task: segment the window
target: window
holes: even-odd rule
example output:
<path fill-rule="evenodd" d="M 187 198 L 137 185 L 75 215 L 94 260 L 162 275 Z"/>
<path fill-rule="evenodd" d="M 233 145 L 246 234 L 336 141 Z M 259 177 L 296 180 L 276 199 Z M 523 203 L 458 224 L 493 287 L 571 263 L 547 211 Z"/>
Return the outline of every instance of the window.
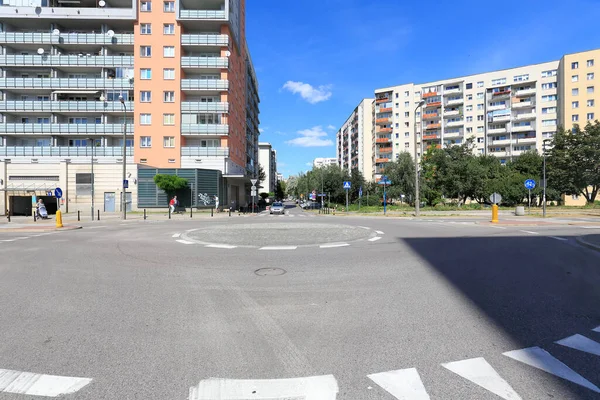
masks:
<path fill-rule="evenodd" d="M 592 59 L 588 60 L 587 61 L 587 67 L 593 67 L 594 65 L 594 60 Z"/>
<path fill-rule="evenodd" d="M 467 101 L 471 101 L 473 98 L 474 97 L 470 94 L 468 95 L 467 96 Z"/>
<path fill-rule="evenodd" d="M 409 148 L 410 147 L 410 143 L 409 142 L 405 142 L 405 148 Z"/>
<path fill-rule="evenodd" d="M 395 113 L 395 115 L 398 119 L 399 117 L 399 113 Z"/>
<path fill-rule="evenodd" d="M 555 82 L 551 82 L 549 83 L 543 83 L 542 85 L 542 89 L 544 90 L 553 89 L 557 87 L 557 83 Z"/>
<path fill-rule="evenodd" d="M 144 136 L 140 137 L 140 147 L 145 148 L 147 148 L 151 147 L 151 137 L 149 136 Z"/>
<path fill-rule="evenodd" d="M 555 119 L 550 119 L 548 120 L 542 120 L 542 126 L 555 126 L 557 124 L 557 120 Z"/>
<path fill-rule="evenodd" d="M 167 136 L 163 137 L 163 147 L 167 148 L 171 148 L 175 147 L 175 138 L 172 136 Z"/>
<path fill-rule="evenodd" d="M 399 103 L 395 103 L 395 108 L 399 108 Z"/>
<path fill-rule="evenodd" d="M 514 82 L 518 82 L 527 81 L 529 80 L 529 74 L 522 74 L 524 75 L 520 75 L 514 76 Z"/>
<path fill-rule="evenodd" d="M 466 122 L 471 122 L 473 121 L 473 117 L 471 116 L 467 116 L 466 118 Z"/>
<path fill-rule="evenodd" d="M 484 138 L 480 138 L 482 137 L 478 138 L 477 139 L 477 143 L 484 143 Z"/>
<path fill-rule="evenodd" d="M 477 104 L 477 110 L 483 110 L 484 106 L 484 104 Z"/>
<path fill-rule="evenodd" d="M 151 46 L 140 46 L 140 56 L 143 57 L 151 57 Z"/>
<path fill-rule="evenodd" d="M 147 163 L 147 159 L 143 158 L 145 159 L 140 159 L 140 163 L 144 164 Z"/>
<path fill-rule="evenodd" d="M 594 113 L 587 113 L 587 120 L 594 120 Z"/>
<path fill-rule="evenodd" d="M 175 32 L 174 24 L 164 24 L 163 27 L 163 34 L 168 35 L 173 35 Z"/>
<path fill-rule="evenodd" d="M 410 135 L 410 133 L 409 132 L 405 132 L 404 136 L 407 137 L 411 136 Z"/>
<path fill-rule="evenodd" d="M 557 70 L 550 70 L 546 71 L 543 71 L 541 75 L 542 77 L 543 78 L 555 76 L 557 75 Z"/>
<path fill-rule="evenodd" d="M 151 114 L 140 114 L 140 124 L 143 125 L 150 125 L 151 123 Z"/>
<path fill-rule="evenodd" d="M 163 71 L 163 79 L 168 80 L 174 80 L 175 78 L 175 71 L 174 69 L 166 68 Z"/>
<path fill-rule="evenodd" d="M 478 115 L 477 117 L 477 121 L 482 121 L 484 120 L 484 116 L 482 115 Z"/>
<path fill-rule="evenodd" d="M 484 87 L 484 83 L 483 81 L 479 81 L 478 83 L 477 81 L 477 88 L 479 88 Z"/>
<path fill-rule="evenodd" d="M 498 85 L 502 85 L 506 83 L 506 78 L 499 78 L 501 79 L 496 79 L 492 80 L 492 85 L 494 86 Z"/>
<path fill-rule="evenodd" d="M 177 161 L 174 159 L 168 159 L 168 162 L 170 163 L 174 163 Z"/>
<path fill-rule="evenodd" d="M 151 10 L 151 1 L 141 1 L 141 11 L 144 12 L 150 12 Z"/>
<path fill-rule="evenodd" d="M 399 96 L 399 94 L 397 93 L 395 93 L 395 98 L 398 98 Z"/>
<path fill-rule="evenodd" d="M 470 112 L 473 110 L 473 106 L 471 105 L 467 105 L 465 109 L 465 111 Z"/>
<path fill-rule="evenodd" d="M 483 133 L 484 131 L 484 127 L 482 126 L 478 126 L 477 128 L 477 132 L 479 133 Z"/>
<path fill-rule="evenodd" d="M 579 66 L 578 62 L 572 62 L 571 64 L 571 68 L 574 69 L 578 69 L 579 67 Z"/>
<path fill-rule="evenodd" d="M 174 57 L 175 55 L 175 50 L 174 46 L 164 46 L 163 51 L 163 56 L 166 57 Z"/>
<path fill-rule="evenodd" d="M 142 25 L 141 23 L 141 34 L 143 34 L 147 35 L 151 34 L 151 24 L 147 23 L 143 23 Z"/>
<path fill-rule="evenodd" d="M 484 97 L 484 93 L 482 92 L 478 93 L 477 94 L 477 99 L 483 99 Z"/>
<path fill-rule="evenodd" d="M 468 90 L 473 88 L 473 84 L 471 83 L 467 83 L 466 85 L 466 89 Z"/>
<path fill-rule="evenodd" d="M 410 104 L 407 100 L 404 104 L 404 107 L 409 107 L 410 105 Z"/>
<path fill-rule="evenodd" d="M 46 117 L 38 117 L 37 119 L 37 123 L 40 124 L 49 124 L 50 122 L 50 118 Z"/>
<path fill-rule="evenodd" d="M 152 78 L 152 76 L 151 69 L 148 69 L 144 68 L 140 70 L 141 74 L 141 79 L 144 80 L 148 80 Z"/>
<path fill-rule="evenodd" d="M 409 112 L 405 112 L 404 115 L 404 117 L 408 118 L 410 115 L 410 113 Z"/>
<path fill-rule="evenodd" d="M 590 94 L 594 93 L 594 86 L 588 86 L 587 89 L 587 93 Z"/>
<path fill-rule="evenodd" d="M 572 117 L 572 122 L 578 122 L 579 120 L 579 115 L 577 114 L 573 114 Z"/>
<path fill-rule="evenodd" d="M 594 105 L 594 100 L 592 99 L 588 100 L 587 101 L 587 106 L 589 107 L 593 107 Z"/>
<path fill-rule="evenodd" d="M 593 80 L 594 78 L 594 73 L 588 73 L 587 76 L 587 80 Z"/>
<path fill-rule="evenodd" d="M 573 101 L 572 104 L 572 108 L 574 109 L 579 108 L 579 101 Z"/>
<path fill-rule="evenodd" d="M 542 101 L 545 102 L 552 101 L 556 101 L 557 99 L 557 95 L 544 95 L 546 96 L 542 96 Z"/>
<path fill-rule="evenodd" d="M 398 140 L 399 136 L 399 133 L 396 133 L 395 135 L 395 139 L 396 137 Z"/>
<path fill-rule="evenodd" d="M 404 93 L 404 97 L 409 97 L 409 91 L 405 91 Z"/>
<path fill-rule="evenodd" d="M 168 103 L 173 102 L 174 102 L 174 91 L 165 91 L 164 94 L 164 102 Z"/>
<path fill-rule="evenodd" d="M 573 90 L 572 88 L 572 94 L 573 96 L 577 96 L 579 94 L 579 90 L 578 88 L 574 88 Z"/>
<path fill-rule="evenodd" d="M 572 75 L 572 79 L 571 77 L 572 82 L 578 82 L 578 75 Z"/>
<path fill-rule="evenodd" d="M 556 107 L 549 107 L 545 108 L 542 108 L 542 114 L 552 114 L 556 113 Z"/>
<path fill-rule="evenodd" d="M 172 1 L 164 1 L 163 4 L 163 11 L 166 12 L 174 12 L 174 2 Z"/>
<path fill-rule="evenodd" d="M 579 196 L 577 195 L 572 195 L 572 199 L 574 200 L 578 200 Z"/>
<path fill-rule="evenodd" d="M 466 130 L 467 133 L 471 133 L 473 132 L 473 128 L 472 127 L 468 127 Z"/>
<path fill-rule="evenodd" d="M 140 94 L 140 101 L 143 102 L 151 102 L 151 92 L 149 91 L 141 91 Z"/>
<path fill-rule="evenodd" d="M 163 125 L 174 125 L 175 123 L 175 115 L 173 114 L 163 114 Z"/>
<path fill-rule="evenodd" d="M 399 128 L 399 123 L 395 123 L 395 127 L 398 128 Z M 397 136 L 399 135 L 397 134 L 396 134 Z"/>
<path fill-rule="evenodd" d="M 92 178 L 92 173 L 76 173 L 76 196 L 91 196 Z"/>

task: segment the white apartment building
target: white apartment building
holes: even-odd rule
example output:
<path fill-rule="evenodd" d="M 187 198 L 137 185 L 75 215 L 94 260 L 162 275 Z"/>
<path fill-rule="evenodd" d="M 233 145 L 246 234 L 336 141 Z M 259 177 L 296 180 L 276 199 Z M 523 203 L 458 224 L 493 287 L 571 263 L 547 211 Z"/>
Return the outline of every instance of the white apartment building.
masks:
<path fill-rule="evenodd" d="M 462 144 L 469 138 L 474 138 L 477 153 L 497 156 L 504 163 L 530 149 L 542 149 L 543 139 L 552 137 L 557 129 L 557 74 L 559 60 L 545 63 L 419 84 L 408 84 L 375 90 L 375 115 L 373 173 L 376 180 L 384 173 L 386 164 L 399 157 L 400 153 L 406 151 L 415 154 L 415 130 L 417 139 L 417 158 L 431 146 L 439 147 Z"/>
<path fill-rule="evenodd" d="M 372 133 L 373 123 L 373 105 L 374 99 L 363 99 L 353 111 L 336 134 L 336 152 L 338 165 L 344 170 L 350 172 L 354 169 L 358 169 L 367 179 L 371 179 L 373 166 L 373 137 Z"/>
<path fill-rule="evenodd" d="M 272 148 L 272 144 L 265 142 L 259 142 L 259 164 L 263 169 L 265 173 L 265 182 L 259 182 L 259 193 L 274 193 L 277 185 L 277 165 L 276 150 Z"/>
<path fill-rule="evenodd" d="M 313 168 L 319 168 L 326 167 L 332 165 L 338 165 L 338 159 L 336 158 L 315 158 L 313 161 Z"/>

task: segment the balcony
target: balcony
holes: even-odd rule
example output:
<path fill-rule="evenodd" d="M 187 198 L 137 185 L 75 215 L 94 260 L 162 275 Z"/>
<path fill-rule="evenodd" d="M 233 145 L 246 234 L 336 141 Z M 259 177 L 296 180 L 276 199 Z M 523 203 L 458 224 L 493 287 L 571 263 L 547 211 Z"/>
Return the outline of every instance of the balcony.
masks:
<path fill-rule="evenodd" d="M 393 152 L 393 151 L 392 147 L 384 147 L 386 148 L 382 148 L 378 149 L 378 153 L 381 154 L 388 154 Z"/>
<path fill-rule="evenodd" d="M 390 159 L 388 158 L 376 158 L 375 161 L 377 163 L 386 163 L 390 162 Z"/>
<path fill-rule="evenodd" d="M 488 142 L 488 146 L 503 146 L 510 145 L 511 141 L 510 138 L 505 138 L 507 139 L 492 140 Z"/>
<path fill-rule="evenodd" d="M 426 113 L 422 114 L 422 118 L 423 120 L 428 119 L 439 118 L 440 116 L 440 114 L 435 112 L 433 113 Z"/>
<path fill-rule="evenodd" d="M 0 64 L 7 66 L 34 66 L 38 67 L 45 66 L 65 66 L 108 67 L 121 67 L 123 66 L 132 67 L 134 63 L 134 56 L 105 56 L 89 55 L 85 54 L 81 55 L 0 55 Z"/>
<path fill-rule="evenodd" d="M 518 121 L 529 120 L 535 119 L 536 118 L 536 114 L 534 113 L 521 113 L 515 115 L 515 119 Z"/>
<path fill-rule="evenodd" d="M 426 149 L 436 148 L 434 149 L 441 149 L 441 144 L 438 144 L 434 145 L 428 145 L 427 144 Z"/>
<path fill-rule="evenodd" d="M 181 124 L 181 133 L 189 135 L 192 134 L 218 135 L 228 135 L 229 131 L 228 125 L 224 124 Z"/>
<path fill-rule="evenodd" d="M 422 95 L 422 99 L 425 99 L 438 96 L 438 93 L 436 92 L 430 92 L 426 93 L 423 93 Z"/>
<path fill-rule="evenodd" d="M 459 87 L 460 88 L 455 88 L 447 90 L 444 90 L 444 95 L 449 95 L 462 93 L 462 89 Z"/>
<path fill-rule="evenodd" d="M 429 124 L 425 125 L 424 129 L 427 130 L 439 129 L 441 126 L 441 124 L 439 123 L 431 123 L 433 124 Z"/>
<path fill-rule="evenodd" d="M 463 135 L 463 133 L 461 129 L 460 131 L 456 132 L 446 132 L 444 133 L 444 137 L 447 138 L 459 137 Z"/>
<path fill-rule="evenodd" d="M 516 138 L 516 142 L 519 143 L 536 143 L 537 141 L 537 140 L 536 136 L 532 136 L 528 137 Z"/>
<path fill-rule="evenodd" d="M 510 154 L 506 151 L 489 151 L 489 154 L 496 157 L 505 157 L 509 155 Z"/>
<path fill-rule="evenodd" d="M 491 112 L 492 111 L 503 110 L 507 108 L 507 104 L 501 104 L 499 105 L 489 106 L 487 110 Z"/>
<path fill-rule="evenodd" d="M 427 103 L 425 104 L 425 108 L 441 107 L 441 101 L 436 101 L 438 102 L 433 102 Z"/>
<path fill-rule="evenodd" d="M 211 90 L 224 91 L 228 90 L 229 86 L 228 80 L 222 80 L 200 79 L 181 79 L 181 90 Z"/>
<path fill-rule="evenodd" d="M 81 90 L 88 89 L 129 89 L 133 87 L 133 80 L 127 79 L 88 78 L 0 78 L 0 89 L 77 89 Z"/>
<path fill-rule="evenodd" d="M 449 110 L 451 111 L 446 111 L 444 112 L 444 116 L 449 116 L 447 117 L 460 115 L 460 110 Z"/>
<path fill-rule="evenodd" d="M 380 108 L 378 112 L 381 113 L 383 113 L 392 112 L 392 108 L 390 107 L 388 108 Z"/>
<path fill-rule="evenodd" d="M 376 99 L 376 104 L 385 103 L 391 101 L 391 99 L 386 97 L 387 98 L 380 98 Z"/>
<path fill-rule="evenodd" d="M 487 133 L 490 134 L 498 134 L 505 133 L 507 132 L 507 128 L 505 127 L 501 128 L 488 129 Z"/>
<path fill-rule="evenodd" d="M 497 91 L 493 92 L 492 95 L 495 98 L 501 98 L 507 96 L 508 96 L 511 94 L 511 90 L 509 89 L 505 89 L 507 90 Z"/>
<path fill-rule="evenodd" d="M 391 118 L 377 118 L 375 122 L 376 122 L 377 125 L 382 125 L 388 124 L 392 122 Z"/>
<path fill-rule="evenodd" d="M 446 127 L 459 127 L 464 125 L 464 121 L 460 120 L 461 121 L 450 121 L 446 123 Z"/>
<path fill-rule="evenodd" d="M 530 131 L 535 130 L 535 126 L 533 125 L 516 125 L 512 127 L 512 132 L 526 132 Z"/>
<path fill-rule="evenodd" d="M 440 139 L 440 135 L 438 134 L 426 134 L 424 135 L 423 136 L 423 140 L 436 140 Z"/>
<path fill-rule="evenodd" d="M 183 101 L 181 104 L 181 112 L 200 112 L 223 113 L 228 113 L 229 109 L 227 102 L 198 102 Z"/>
<path fill-rule="evenodd" d="M 119 45 L 133 45 L 135 36 L 131 33 L 116 34 L 111 37 L 101 33 L 69 33 L 61 34 L 57 36 L 50 33 L 32 32 L 2 32 L 0 35 L 0 43 L 14 44 L 81 44 L 104 45 L 118 44 Z"/>
<path fill-rule="evenodd" d="M 97 147 L 86 146 L 84 147 L 49 147 L 27 146 L 7 146 L 5 147 L 0 147 L 0 156 L 7 157 L 93 157 L 122 157 L 123 153 L 123 146 Z M 129 146 L 126 150 L 126 156 L 133 156 L 133 148 Z"/>
<path fill-rule="evenodd" d="M 226 20 L 226 15 L 225 11 L 221 10 L 197 10 L 189 9 L 191 10 L 184 9 L 180 9 L 179 14 L 179 19 L 192 19 L 215 20 Z"/>
<path fill-rule="evenodd" d="M 517 90 L 515 94 L 518 97 L 523 97 L 535 95 L 536 91 L 536 89 L 534 88 L 529 88 L 525 89 Z"/>
<path fill-rule="evenodd" d="M 449 106 L 459 105 L 464 103 L 464 99 L 462 98 L 457 98 L 455 99 L 451 99 L 447 100 L 446 105 Z"/>
<path fill-rule="evenodd" d="M 61 123 L 57 124 L 25 123 L 4 123 L 0 125 L 0 133 L 11 134 L 53 134 L 57 135 L 78 134 L 114 135 L 117 134 L 122 136 L 124 124 L 75 124 Z M 133 124 L 127 124 L 127 134 L 133 134 Z"/>
<path fill-rule="evenodd" d="M 78 2 L 77 6 L 67 7 L 48 7 L 47 4 L 43 6 L 35 6 L 36 2 L 38 4 L 45 2 L 26 0 L 11 0 L 10 5 L 4 0 L 4 6 L 0 6 L 0 20 L 4 20 L 7 18 L 29 19 L 30 21 L 42 19 L 46 24 L 48 20 L 55 21 L 62 19 L 80 20 L 86 22 L 93 21 L 126 20 L 132 21 L 136 19 L 135 9 L 131 5 L 127 8 L 115 7 L 97 7 L 95 2 L 86 2 L 88 6 L 84 6 Z M 60 1 L 63 3 L 67 1 Z"/>
<path fill-rule="evenodd" d="M 229 157 L 229 147 L 198 147 L 182 146 L 181 149 L 181 156 L 200 157 Z"/>
<path fill-rule="evenodd" d="M 206 34 L 181 34 L 181 45 L 187 45 L 210 46 L 228 46 L 229 42 L 229 38 L 228 35 Z"/>
<path fill-rule="evenodd" d="M 378 128 L 380 129 L 376 130 L 376 133 L 390 133 L 392 132 L 392 128 Z"/>
<path fill-rule="evenodd" d="M 505 114 L 501 115 L 497 115 L 492 117 L 493 122 L 506 122 L 511 120 L 511 118 L 510 114 Z"/>
<path fill-rule="evenodd" d="M 535 107 L 535 106 L 534 102 L 530 101 L 524 101 L 520 102 L 515 102 L 512 104 L 512 108 L 514 109 L 518 109 Z"/>
<path fill-rule="evenodd" d="M 85 101 L 0 101 L 0 112 L 15 112 L 22 113 L 53 112 L 57 113 L 64 112 L 123 112 L 122 104 L 119 102 Z M 133 102 L 128 101 L 124 103 L 128 112 L 133 112 Z"/>
<path fill-rule="evenodd" d="M 181 67 L 184 68 L 228 68 L 228 57 L 197 57 L 185 56 L 181 58 Z"/>
<path fill-rule="evenodd" d="M 374 141 L 378 144 L 387 144 L 392 142 L 392 139 L 390 138 L 378 138 Z"/>

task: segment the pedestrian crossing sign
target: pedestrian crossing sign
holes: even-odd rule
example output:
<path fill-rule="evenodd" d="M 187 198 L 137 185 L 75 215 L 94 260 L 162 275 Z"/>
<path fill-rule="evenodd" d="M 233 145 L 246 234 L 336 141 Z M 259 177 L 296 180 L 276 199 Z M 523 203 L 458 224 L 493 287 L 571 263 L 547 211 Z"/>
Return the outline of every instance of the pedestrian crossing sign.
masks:
<path fill-rule="evenodd" d="M 350 189 L 351 189 L 351 182 L 349 181 L 344 181 L 343 185 L 343 189 L 347 190 Z"/>

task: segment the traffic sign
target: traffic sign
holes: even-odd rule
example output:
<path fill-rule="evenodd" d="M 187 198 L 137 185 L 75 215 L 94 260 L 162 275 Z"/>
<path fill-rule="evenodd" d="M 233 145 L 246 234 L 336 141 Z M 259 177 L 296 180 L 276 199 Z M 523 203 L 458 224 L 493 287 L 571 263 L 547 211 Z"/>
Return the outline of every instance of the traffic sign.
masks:
<path fill-rule="evenodd" d="M 502 198 L 502 196 L 498 193 L 493 193 L 490 197 L 490 202 L 494 204 L 498 204 L 501 202 Z"/>
<path fill-rule="evenodd" d="M 61 189 L 57 187 L 54 192 L 55 193 L 55 197 L 58 199 L 60 199 L 62 197 L 63 193 Z"/>
<path fill-rule="evenodd" d="M 258 179 L 251 179 L 251 182 L 254 187 L 258 181 Z"/>
<path fill-rule="evenodd" d="M 257 196 L 257 191 L 256 190 L 252 190 L 251 192 L 251 196 Z"/>
<path fill-rule="evenodd" d="M 362 197 L 363 193 L 362 189 L 362 185 L 359 190 L 359 197 Z"/>
<path fill-rule="evenodd" d="M 526 189 L 531 190 L 535 188 L 536 184 L 535 180 L 531 179 L 527 179 L 524 183 Z"/>
<path fill-rule="evenodd" d="M 383 180 L 383 179 L 381 180 L 377 183 L 381 185 L 385 185 L 387 186 L 391 185 L 392 182 L 389 180 L 387 179 Z"/>
<path fill-rule="evenodd" d="M 256 191 L 257 187 L 253 185 L 251 188 L 252 191 Z"/>
<path fill-rule="evenodd" d="M 123 183 L 123 188 L 126 189 L 128 188 L 128 180 L 124 180 Z"/>
<path fill-rule="evenodd" d="M 347 190 L 351 189 L 351 182 L 349 181 L 344 181 L 343 184 L 343 189 Z"/>

